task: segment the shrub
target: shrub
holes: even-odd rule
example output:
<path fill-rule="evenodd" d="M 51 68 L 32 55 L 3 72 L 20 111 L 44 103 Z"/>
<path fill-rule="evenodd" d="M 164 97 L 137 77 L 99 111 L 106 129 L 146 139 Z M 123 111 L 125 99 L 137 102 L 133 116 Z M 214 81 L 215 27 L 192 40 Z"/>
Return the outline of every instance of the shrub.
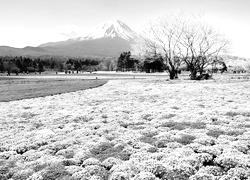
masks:
<path fill-rule="evenodd" d="M 235 178 L 240 179 L 248 179 L 250 176 L 250 169 L 240 168 L 242 167 L 237 167 L 235 168 L 231 168 L 227 173 L 231 178 L 232 179 L 237 179 Z"/>
<path fill-rule="evenodd" d="M 180 122 L 168 121 L 170 122 L 166 122 L 161 125 L 163 127 L 168 127 L 175 130 L 183 130 L 187 128 L 196 129 L 204 129 L 206 128 L 206 124 L 203 122 Z"/>
<path fill-rule="evenodd" d="M 176 114 L 169 114 L 162 116 L 162 119 L 169 119 L 176 116 Z"/>
<path fill-rule="evenodd" d="M 217 138 L 221 135 L 224 135 L 226 133 L 224 131 L 220 130 L 210 130 L 206 133 L 209 137 L 210 136 Z"/>
<path fill-rule="evenodd" d="M 230 111 L 224 114 L 227 116 L 234 117 L 234 116 L 241 115 L 241 113 L 237 112 Z"/>
<path fill-rule="evenodd" d="M 167 170 L 163 177 L 160 179 L 165 180 L 184 180 L 189 179 L 189 177 L 195 174 L 196 170 L 191 166 L 187 164 L 179 164 L 181 165 L 177 165 L 172 168 Z"/>
<path fill-rule="evenodd" d="M 11 73 L 15 73 L 18 74 L 20 71 L 21 70 L 17 67 L 11 67 L 10 70 Z"/>
<path fill-rule="evenodd" d="M 74 151 L 70 149 L 63 149 L 59 150 L 56 154 L 58 156 L 62 156 L 68 159 L 71 158 L 75 157 L 74 156 Z"/>
<path fill-rule="evenodd" d="M 24 169 L 26 170 L 22 170 L 14 173 L 12 177 L 13 180 L 26 180 L 35 172 L 31 169 Z"/>
<path fill-rule="evenodd" d="M 108 171 L 103 167 L 95 165 L 89 165 L 91 166 L 87 166 L 81 171 L 79 171 L 73 174 L 72 177 L 76 180 L 88 180 L 92 177 L 94 176 L 99 177 L 102 179 L 107 179 L 109 174 L 108 175 Z"/>
<path fill-rule="evenodd" d="M 72 159 L 64 159 L 60 161 L 64 166 L 78 165 L 78 162 L 76 160 Z"/>
<path fill-rule="evenodd" d="M 89 151 L 85 150 L 83 150 L 78 152 L 74 155 L 73 159 L 74 158 L 79 164 L 81 164 L 87 159 L 91 157 L 92 155 Z"/>
<path fill-rule="evenodd" d="M 146 114 L 142 116 L 142 119 L 149 121 L 153 120 L 153 118 L 152 114 Z"/>
<path fill-rule="evenodd" d="M 109 142 L 105 142 L 96 146 L 91 149 L 90 150 L 91 154 L 92 152 L 92 157 L 97 159 L 101 161 L 102 161 L 110 157 L 114 157 L 123 160 L 128 160 L 130 156 L 130 154 L 125 152 L 123 152 L 124 146 L 114 146 L 114 144 Z"/>
<path fill-rule="evenodd" d="M 230 111 L 224 114 L 227 116 L 233 117 L 236 116 L 241 115 L 246 117 L 250 117 L 250 112 L 240 112 Z"/>
<path fill-rule="evenodd" d="M 229 170 L 227 169 L 233 168 L 237 166 L 239 162 L 235 155 L 231 153 L 224 153 L 215 158 L 214 162 L 220 166 L 224 168 L 224 170 Z"/>
<path fill-rule="evenodd" d="M 231 136 L 236 136 L 241 135 L 246 131 L 242 130 L 232 130 L 228 131 L 224 134 Z"/>
<path fill-rule="evenodd" d="M 46 168 L 48 166 L 45 162 L 44 164 L 38 164 L 33 167 L 33 170 L 36 172 L 41 171 L 41 170 Z"/>
<path fill-rule="evenodd" d="M 155 129 L 151 130 L 153 129 L 145 129 L 140 133 L 146 137 L 152 137 L 158 135 L 158 131 Z"/>
<path fill-rule="evenodd" d="M 134 179 L 135 180 L 156 180 L 156 178 L 154 174 L 150 172 L 141 172 L 135 176 Z"/>
<path fill-rule="evenodd" d="M 97 159 L 93 158 L 89 158 L 85 160 L 82 164 L 83 167 L 87 166 L 96 165 L 101 165 L 101 162 Z"/>
<path fill-rule="evenodd" d="M 221 167 L 217 166 L 204 166 L 206 167 L 202 167 L 201 170 L 200 168 L 197 174 L 207 174 L 215 176 L 222 176 L 224 173 L 223 169 Z"/>
<path fill-rule="evenodd" d="M 190 177 L 189 179 L 192 180 L 214 180 L 215 178 L 213 175 L 205 173 L 196 173 L 196 174 Z"/>
<path fill-rule="evenodd" d="M 217 140 L 213 137 L 209 136 L 203 136 L 205 137 L 201 137 L 194 140 L 195 143 L 197 143 L 207 146 L 211 146 L 215 145 L 215 140 Z"/>
<path fill-rule="evenodd" d="M 93 165 L 89 166 L 85 167 L 85 168 L 90 176 L 97 175 L 95 176 L 99 176 L 103 179 L 107 179 L 108 175 L 109 175 L 107 170 L 103 167 L 95 165 Z"/>
<path fill-rule="evenodd" d="M 66 171 L 65 167 L 61 164 L 55 163 L 56 164 L 52 164 L 45 168 L 41 174 L 43 178 L 43 179 L 50 180 L 60 180 L 64 178 L 65 176 L 69 176 L 70 174 Z"/>
<path fill-rule="evenodd" d="M 176 106 L 174 106 L 170 108 L 177 110 L 180 109 Z"/>
<path fill-rule="evenodd" d="M 143 125 L 146 123 L 144 122 L 135 122 L 137 123 L 133 122 L 119 122 L 119 125 L 125 128 L 128 128 L 130 126 L 136 126 Z"/>
<path fill-rule="evenodd" d="M 156 139 L 151 137 L 143 136 L 138 139 L 138 140 L 144 143 L 149 143 L 147 144 L 155 145 Z"/>
<path fill-rule="evenodd" d="M 83 168 L 79 166 L 75 165 L 70 165 L 72 166 L 67 166 L 65 167 L 67 172 L 72 175 L 73 174 L 82 170 L 83 170 Z"/>
<path fill-rule="evenodd" d="M 136 165 L 135 160 L 134 162 L 130 161 L 126 161 L 121 164 L 117 164 L 112 167 L 109 172 L 112 173 L 119 172 L 123 172 L 128 175 L 130 176 L 128 177 L 133 177 L 140 172 L 137 166 Z"/>
<path fill-rule="evenodd" d="M 176 139 L 176 143 L 177 142 L 181 144 L 185 145 L 193 143 L 193 140 L 197 138 L 196 137 L 192 135 L 182 135 L 181 138 Z"/>
<path fill-rule="evenodd" d="M 166 145 L 172 141 L 168 140 L 162 139 L 164 140 L 154 140 L 156 141 L 152 144 L 154 145 L 158 148 L 163 148 L 168 146 Z"/>
<path fill-rule="evenodd" d="M 92 120 L 93 120 L 93 118 L 85 115 L 86 116 L 78 116 L 73 119 L 73 122 L 77 123 L 81 123 L 88 122 Z"/>
<path fill-rule="evenodd" d="M 149 160 L 150 161 L 145 161 L 148 163 L 144 165 L 146 165 L 146 169 L 145 170 L 150 172 L 155 175 L 155 177 L 161 178 L 165 175 L 167 170 L 165 166 L 163 166 L 163 164 L 153 161 Z"/>
<path fill-rule="evenodd" d="M 103 142 L 97 145 L 90 149 L 90 153 L 92 153 L 94 155 L 102 154 L 102 153 L 111 148 L 115 145 L 114 144 L 108 141 L 107 142 Z"/>
<path fill-rule="evenodd" d="M 165 122 L 162 124 L 160 125 L 163 127 L 167 127 L 173 129 L 182 130 L 186 128 L 187 127 L 183 124 L 177 123 L 179 122 L 170 121 L 169 122 Z"/>
<path fill-rule="evenodd" d="M 130 178 L 128 174 L 124 172 L 114 172 L 114 174 L 113 172 L 109 178 L 109 180 L 129 180 Z"/>
<path fill-rule="evenodd" d="M 102 163 L 104 167 L 108 170 L 109 170 L 115 165 L 123 163 L 122 162 L 122 160 L 112 157 L 108 157 L 110 158 L 105 159 Z"/>
<path fill-rule="evenodd" d="M 16 167 L 16 162 L 14 161 L 10 161 L 6 160 L 8 161 L 0 161 L 0 179 L 6 180 L 10 178 L 11 178 L 11 177 L 13 174 L 12 169 Z"/>

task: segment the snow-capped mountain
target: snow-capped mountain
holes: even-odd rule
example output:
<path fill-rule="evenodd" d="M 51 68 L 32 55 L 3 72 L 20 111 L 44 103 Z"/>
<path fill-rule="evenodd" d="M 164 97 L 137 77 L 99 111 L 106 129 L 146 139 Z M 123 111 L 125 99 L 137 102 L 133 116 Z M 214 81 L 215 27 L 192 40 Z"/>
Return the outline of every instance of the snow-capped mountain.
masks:
<path fill-rule="evenodd" d="M 117 20 L 113 21 L 111 20 L 107 20 L 109 21 L 105 21 L 89 29 L 89 32 L 83 37 L 79 39 L 82 40 L 89 40 L 101 38 L 108 37 L 112 38 L 119 37 L 126 40 L 130 41 L 137 37 L 138 35 L 134 31 L 130 29 L 131 28 L 121 21 Z"/>
<path fill-rule="evenodd" d="M 117 57 L 124 51 L 132 51 L 132 45 L 137 41 L 135 40 L 140 36 L 127 25 L 121 21 L 117 20 L 113 21 L 111 20 L 101 22 L 101 23 L 87 30 L 84 34 L 79 37 L 57 42 L 51 42 L 39 45 L 38 47 L 33 47 L 32 51 L 22 48 L 16 49 L 9 47 L 6 51 L 6 47 L 2 53 L 0 48 L 0 54 L 7 55 L 11 55 L 11 53 L 17 55 L 19 54 L 24 55 L 34 55 L 32 54 L 41 55 L 52 55 L 75 56 L 77 57 L 82 56 L 94 56 L 105 57 L 110 56 Z M 37 48 L 40 51 L 36 51 Z"/>
<path fill-rule="evenodd" d="M 135 39 L 139 37 L 137 33 L 134 31 L 127 25 L 121 21 L 119 20 L 109 20 L 102 22 L 93 27 L 92 27 L 83 34 L 82 36 L 74 38 L 69 39 L 65 41 L 53 42 L 46 43 L 39 46 L 40 47 L 55 46 L 59 46 L 68 45 L 77 42 L 89 40 L 94 40 L 104 38 L 112 38 L 110 39 L 116 38 L 120 38 L 124 40 L 128 41 L 132 43 Z"/>

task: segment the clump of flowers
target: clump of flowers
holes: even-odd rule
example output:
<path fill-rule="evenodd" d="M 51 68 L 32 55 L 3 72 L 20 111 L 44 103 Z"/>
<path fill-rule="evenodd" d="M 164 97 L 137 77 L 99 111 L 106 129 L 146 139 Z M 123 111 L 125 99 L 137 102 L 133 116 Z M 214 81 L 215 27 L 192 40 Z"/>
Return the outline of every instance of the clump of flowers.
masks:
<path fill-rule="evenodd" d="M 75 154 L 73 157 L 79 164 L 81 164 L 87 159 L 91 157 L 91 153 L 87 150 L 81 150 L 76 153 Z"/>
<path fill-rule="evenodd" d="M 221 167 L 217 166 L 204 166 L 196 173 L 201 174 L 210 174 L 214 176 L 222 176 L 224 173 L 223 169 Z"/>
<path fill-rule="evenodd" d="M 212 174 L 202 173 L 196 173 L 196 174 L 191 176 L 189 179 L 190 180 L 214 180 L 215 178 Z"/>
<path fill-rule="evenodd" d="M 245 154 L 249 153 L 247 152 L 250 151 L 250 141 L 249 144 L 245 141 L 239 140 L 241 141 L 235 141 L 230 144 L 230 145 L 234 146 L 232 147 Z"/>
<path fill-rule="evenodd" d="M 193 141 L 197 138 L 195 136 L 187 134 L 182 135 L 180 138 L 175 139 L 177 140 L 175 141 L 181 144 L 185 145 L 193 143 Z"/>
<path fill-rule="evenodd" d="M 123 161 L 119 159 L 112 157 L 110 157 L 106 159 L 102 162 L 102 164 L 106 169 L 110 170 L 114 165 L 121 164 Z"/>
<path fill-rule="evenodd" d="M 72 166 L 66 166 L 65 168 L 68 173 L 72 175 L 73 174 L 82 170 L 83 170 L 83 168 L 79 166 L 75 165 L 70 165 Z"/>
<path fill-rule="evenodd" d="M 16 172 L 14 172 L 14 173 L 11 178 L 11 179 L 16 180 L 24 180 L 28 179 L 28 177 L 32 175 L 34 172 L 32 169 L 26 168 L 28 169 L 24 169 L 18 170 L 16 168 Z"/>
<path fill-rule="evenodd" d="M 123 172 L 115 172 L 111 174 L 109 178 L 109 180 L 129 180 L 130 178 L 130 177 L 127 173 Z"/>
<path fill-rule="evenodd" d="M 236 154 L 228 153 L 224 153 L 219 156 L 215 158 L 214 162 L 219 165 L 223 167 L 226 170 L 230 170 L 228 169 L 233 168 L 237 166 L 239 162 L 238 158 L 236 158 L 238 157 L 234 155 Z"/>
<path fill-rule="evenodd" d="M 203 146 L 199 147 L 196 151 L 196 152 L 203 153 L 208 153 L 214 156 L 219 156 L 222 152 L 222 150 L 216 146 Z"/>
<path fill-rule="evenodd" d="M 55 163 L 57 164 L 52 164 L 47 167 L 43 170 L 42 169 L 41 176 L 44 177 L 42 178 L 47 180 L 58 179 L 62 179 L 66 177 L 69 177 L 70 175 L 66 170 L 64 166 L 60 164 L 59 164 Z"/>
<path fill-rule="evenodd" d="M 103 167 L 96 165 L 89 165 L 91 166 L 86 166 L 84 169 L 73 174 L 72 177 L 76 180 L 88 180 L 93 176 L 95 176 L 102 179 L 107 179 L 108 177 L 108 171 Z"/>
<path fill-rule="evenodd" d="M 73 158 L 74 156 L 74 150 L 70 149 L 61 149 L 63 150 L 59 150 L 56 154 L 58 156 L 62 156 L 66 158 Z"/>
<path fill-rule="evenodd" d="M 0 152 L 0 159 L 9 159 L 11 156 L 16 155 L 17 155 L 17 152 L 15 151 L 3 151 L 5 152 Z"/>
<path fill-rule="evenodd" d="M 27 180 L 43 180 L 43 178 L 41 174 L 41 172 L 37 172 L 39 173 L 35 173 L 30 176 L 29 177 Z"/>
<path fill-rule="evenodd" d="M 216 140 L 214 137 L 209 136 L 205 136 L 205 137 L 198 138 L 193 141 L 196 143 L 197 143 L 207 146 L 211 146 L 215 144 Z"/>
<path fill-rule="evenodd" d="M 232 168 L 227 172 L 227 176 L 228 176 L 232 179 L 237 179 L 235 178 L 240 179 L 248 179 L 250 176 L 250 168 L 246 168 L 236 167 L 237 168 Z"/>
<path fill-rule="evenodd" d="M 96 165 L 100 166 L 101 164 L 101 163 L 98 159 L 94 158 L 89 158 L 87 159 L 83 162 L 81 166 L 84 167 L 92 165 Z"/>
<path fill-rule="evenodd" d="M 126 176 L 131 177 L 132 177 L 139 173 L 139 170 L 137 166 L 137 162 L 125 161 L 124 163 L 115 165 L 110 169 L 110 173 L 122 172 L 126 174 Z"/>
<path fill-rule="evenodd" d="M 167 171 L 166 172 L 162 178 L 164 180 L 169 180 L 184 179 L 188 179 L 188 178 L 196 173 L 196 169 L 188 164 L 179 164 L 175 165 L 167 167 Z"/>
<path fill-rule="evenodd" d="M 134 180 L 156 180 L 156 177 L 153 173 L 149 172 L 140 172 L 140 173 L 136 175 L 133 179 Z"/>

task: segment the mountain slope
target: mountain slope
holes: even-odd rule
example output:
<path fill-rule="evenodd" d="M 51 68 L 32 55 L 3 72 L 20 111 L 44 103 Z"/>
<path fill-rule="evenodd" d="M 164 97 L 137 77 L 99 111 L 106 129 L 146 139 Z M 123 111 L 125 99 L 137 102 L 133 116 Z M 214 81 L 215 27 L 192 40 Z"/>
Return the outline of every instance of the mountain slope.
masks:
<path fill-rule="evenodd" d="M 124 23 L 118 20 L 114 21 L 108 20 L 97 25 L 89 29 L 86 34 L 80 37 L 69 39 L 65 41 L 53 42 L 42 44 L 37 47 L 14 48 L 10 47 L 0 47 L 0 55 L 11 55 L 15 56 L 22 55 L 53 55 L 72 56 L 76 57 L 83 56 L 93 56 L 108 57 L 106 56 L 118 57 L 122 51 L 132 51 L 132 44 L 135 43 L 135 39 L 138 37 L 137 33 L 132 30 Z"/>
<path fill-rule="evenodd" d="M 122 51 L 131 51 L 132 49 L 129 42 L 119 37 L 115 37 L 113 38 L 102 38 L 91 40 L 76 41 L 73 43 L 67 44 L 63 44 L 43 47 L 43 49 L 45 49 L 49 51 L 53 54 L 59 54 L 65 56 L 82 56 L 80 57 L 86 56 L 90 56 L 107 57 L 111 56 L 112 57 L 118 57 Z"/>
<path fill-rule="evenodd" d="M 222 56 L 223 61 L 224 61 L 229 69 L 243 69 L 247 70 L 250 66 L 250 59 L 248 58 L 244 58 L 236 56 L 228 55 L 224 55 L 226 56 Z"/>
<path fill-rule="evenodd" d="M 70 39 L 66 41 L 57 42 L 51 43 L 46 43 L 39 46 L 48 50 L 52 50 L 54 53 L 58 53 L 69 56 L 113 56 L 118 57 L 122 51 L 132 51 L 132 45 L 139 36 L 128 26 L 124 23 L 118 20 L 114 21 L 109 20 L 101 23 L 89 29 L 84 36 Z"/>
<path fill-rule="evenodd" d="M 43 48 L 37 47 L 33 47 L 29 46 L 22 48 L 15 48 L 7 46 L 0 46 L 0 56 L 30 56 L 28 55 L 34 56 L 47 55 L 51 55 L 50 51 L 47 50 Z"/>

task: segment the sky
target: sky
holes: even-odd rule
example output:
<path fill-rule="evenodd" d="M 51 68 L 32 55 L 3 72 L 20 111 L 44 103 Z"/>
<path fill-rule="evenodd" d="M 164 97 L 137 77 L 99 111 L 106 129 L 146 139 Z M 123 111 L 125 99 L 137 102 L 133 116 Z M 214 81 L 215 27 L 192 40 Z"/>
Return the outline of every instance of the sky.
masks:
<path fill-rule="evenodd" d="M 148 20 L 162 15 L 166 13 L 185 10 L 186 11 L 198 11 L 203 13 L 208 23 L 221 30 L 231 42 L 230 54 L 250 58 L 250 47 L 248 47 L 250 40 L 250 0 L 0 0 L 0 45 L 16 47 L 37 46 L 43 43 L 66 40 L 70 38 L 82 35 L 89 28 L 103 21 L 110 20 L 120 20 L 124 22 L 134 30 L 139 31 Z"/>

